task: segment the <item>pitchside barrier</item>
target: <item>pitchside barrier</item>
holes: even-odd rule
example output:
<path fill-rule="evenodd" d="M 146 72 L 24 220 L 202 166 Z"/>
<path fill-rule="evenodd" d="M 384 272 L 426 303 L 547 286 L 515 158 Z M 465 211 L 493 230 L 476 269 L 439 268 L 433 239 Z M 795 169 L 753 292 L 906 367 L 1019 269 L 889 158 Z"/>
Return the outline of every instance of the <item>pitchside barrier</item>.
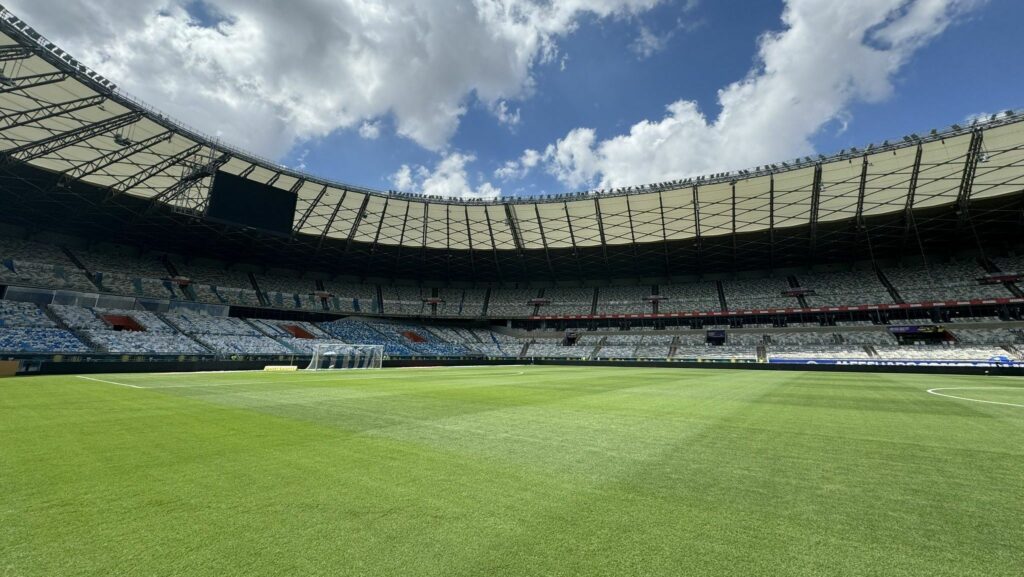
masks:
<path fill-rule="evenodd" d="M 684 369 L 688 368 L 713 369 L 885 373 L 955 374 L 978 375 L 988 374 L 1024 376 L 1024 366 L 953 366 L 878 364 L 802 364 L 669 361 L 578 361 L 561 359 L 469 358 L 419 358 L 385 359 L 382 364 L 385 368 L 396 367 L 475 366 L 489 365 L 604 366 L 668 368 Z M 281 364 L 272 360 L 197 360 L 187 361 L 129 361 L 121 362 L 69 361 L 57 362 L 50 360 L 23 361 L 20 374 L 71 374 L 116 373 L 179 372 L 243 370 L 263 371 L 267 366 Z M 307 366 L 298 358 L 294 361 L 300 366 Z"/>
<path fill-rule="evenodd" d="M 21 363 L 20 361 L 0 361 L 0 378 L 7 377 L 12 377 L 18 374 Z"/>

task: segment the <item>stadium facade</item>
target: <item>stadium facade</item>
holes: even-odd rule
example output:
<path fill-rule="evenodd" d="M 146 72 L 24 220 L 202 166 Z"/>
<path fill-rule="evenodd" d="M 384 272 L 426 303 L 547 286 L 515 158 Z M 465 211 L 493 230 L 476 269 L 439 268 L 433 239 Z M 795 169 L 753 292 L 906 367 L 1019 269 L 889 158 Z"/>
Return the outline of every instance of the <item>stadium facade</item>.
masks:
<path fill-rule="evenodd" d="M 374 190 L 318 178 L 235 149 L 165 116 L 126 95 L 4 9 L 0 14 L 0 195 L 4 208 L 0 217 L 0 274 L 10 327 L 66 331 L 70 349 L 25 344 L 28 335 L 10 339 L 5 353 L 302 354 L 302 340 L 330 337 L 391 345 L 391 356 L 462 356 L 770 360 L 773 345 L 835 350 L 817 360 L 836 360 L 852 348 L 850 359 L 900 359 L 910 342 L 931 345 L 926 357 L 1012 362 L 1022 358 L 1021 231 L 1024 227 L 1024 115 L 1009 110 L 975 122 L 842 151 L 709 176 L 612 190 L 471 201 Z M 232 349 L 223 343 L 228 336 L 254 338 L 252 348 Z M 560 331 L 589 328 L 580 348 Z M 937 326 L 957 321 L 975 323 L 960 333 Z M 49 320 L 35 327 L 27 303 Z M 197 329 L 179 316 L 206 315 Z M 136 333 L 131 342 L 103 332 Z M 982 349 L 964 356 L 954 353 L 976 345 Z"/>

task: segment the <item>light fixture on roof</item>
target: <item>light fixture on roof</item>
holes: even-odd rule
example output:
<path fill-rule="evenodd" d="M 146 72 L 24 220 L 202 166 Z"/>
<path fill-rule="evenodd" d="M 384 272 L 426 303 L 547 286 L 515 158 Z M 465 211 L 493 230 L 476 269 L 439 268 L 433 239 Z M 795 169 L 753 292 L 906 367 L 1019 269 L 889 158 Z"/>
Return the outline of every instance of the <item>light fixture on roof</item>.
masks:
<path fill-rule="evenodd" d="M 114 138 L 114 142 L 120 146 L 124 147 L 129 146 L 134 143 L 132 141 L 121 134 L 115 134 Z"/>
<path fill-rule="evenodd" d="M 962 130 L 962 127 L 956 124 L 953 124 L 952 127 L 954 130 L 958 131 Z"/>

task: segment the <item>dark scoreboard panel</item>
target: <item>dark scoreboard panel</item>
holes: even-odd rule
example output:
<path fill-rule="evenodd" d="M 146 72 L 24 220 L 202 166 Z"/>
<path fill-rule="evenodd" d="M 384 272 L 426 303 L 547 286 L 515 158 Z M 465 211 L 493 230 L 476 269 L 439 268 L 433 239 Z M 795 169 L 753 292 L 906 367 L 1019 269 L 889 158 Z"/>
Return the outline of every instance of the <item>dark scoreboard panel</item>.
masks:
<path fill-rule="evenodd" d="M 297 197 L 290 192 L 225 172 L 218 172 L 214 179 L 206 215 L 209 218 L 228 223 L 281 234 L 290 234 L 293 223 Z"/>

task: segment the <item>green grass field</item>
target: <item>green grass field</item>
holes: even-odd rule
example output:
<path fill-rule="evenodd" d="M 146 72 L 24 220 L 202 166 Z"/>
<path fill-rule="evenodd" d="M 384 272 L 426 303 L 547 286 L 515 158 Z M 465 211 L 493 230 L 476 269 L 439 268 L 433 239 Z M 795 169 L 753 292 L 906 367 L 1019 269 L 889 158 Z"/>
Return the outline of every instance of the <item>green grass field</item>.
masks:
<path fill-rule="evenodd" d="M 279 374 L 110 375 L 26 378 L 0 380 L 0 576 L 438 576 L 734 575 L 739 576 L 1019 576 L 1024 574 L 1024 380 L 1013 378 L 666 369 L 546 367 L 495 367 Z M 943 392 L 993 404 L 927 394 L 934 387 L 959 388 Z"/>

